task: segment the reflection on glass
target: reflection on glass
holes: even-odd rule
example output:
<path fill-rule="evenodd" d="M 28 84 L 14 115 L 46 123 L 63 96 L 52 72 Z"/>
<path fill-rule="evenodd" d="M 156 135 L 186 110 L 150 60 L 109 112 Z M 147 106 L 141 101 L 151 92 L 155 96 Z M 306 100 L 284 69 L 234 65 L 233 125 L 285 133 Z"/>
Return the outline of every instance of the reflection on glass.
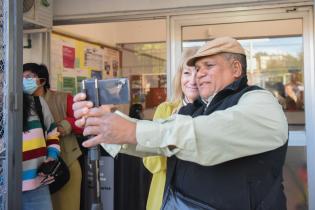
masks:
<path fill-rule="evenodd" d="M 289 124 L 291 130 L 299 130 L 304 129 L 305 122 L 304 109 L 304 89 L 303 66 L 303 40 L 301 36 L 295 37 L 287 37 L 267 38 L 253 39 L 239 40 L 246 51 L 247 61 L 247 74 L 250 85 L 257 85 L 271 91 L 275 95 L 285 111 Z M 200 41 L 196 42 L 189 41 L 191 42 L 183 42 L 183 48 L 200 46 L 205 43 Z"/>
<path fill-rule="evenodd" d="M 303 110 L 302 102 L 297 100 L 303 100 L 303 97 L 297 96 L 301 99 L 298 99 L 293 95 L 303 91 L 303 79 L 302 75 L 303 67 L 303 60 L 302 37 L 288 37 L 284 38 L 276 38 L 240 40 L 241 43 L 246 50 L 248 65 L 248 73 L 249 83 L 261 86 L 277 93 L 282 98 L 290 97 L 289 101 L 294 100 L 288 104 L 284 104 L 284 109 L 297 110 Z M 299 85 L 300 87 L 293 92 L 291 88 L 287 87 Z M 299 103 L 293 108 L 291 103 Z"/>
<path fill-rule="evenodd" d="M 285 108 L 289 111 L 300 110 L 304 110 L 304 87 L 302 82 L 299 81 L 301 81 L 299 72 L 297 71 L 295 71 L 291 73 L 290 77 L 290 81 L 286 84 L 285 85 L 286 102 L 286 106 Z"/>
<path fill-rule="evenodd" d="M 167 91 L 166 90 L 166 43 L 153 43 L 123 44 L 119 46 L 122 51 L 122 71 L 123 77 L 129 77 L 130 82 L 131 102 L 131 106 L 135 104 L 141 104 L 143 108 L 144 119 L 152 119 L 155 109 L 158 105 L 166 100 Z"/>
<path fill-rule="evenodd" d="M 288 148 L 286 160 L 284 167 L 284 186 L 285 192 L 287 199 L 287 206 L 288 210 L 308 210 L 307 180 L 307 176 L 306 153 L 306 147 L 292 147 L 292 146 Z"/>

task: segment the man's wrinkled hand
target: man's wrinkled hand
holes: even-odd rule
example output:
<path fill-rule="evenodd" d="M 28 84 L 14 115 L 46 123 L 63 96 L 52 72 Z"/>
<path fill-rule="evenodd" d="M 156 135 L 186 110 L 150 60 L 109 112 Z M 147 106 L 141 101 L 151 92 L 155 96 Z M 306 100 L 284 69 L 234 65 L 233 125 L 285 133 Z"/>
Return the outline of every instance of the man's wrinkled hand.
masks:
<path fill-rule="evenodd" d="M 106 112 L 100 117 L 90 117 L 86 119 L 85 129 L 84 130 L 83 135 L 88 136 L 94 136 L 83 143 L 83 147 L 91 147 L 97 145 L 101 143 L 114 144 L 136 144 L 136 123 L 127 120 L 114 113 Z M 109 107 L 104 110 L 108 111 Z M 91 113 L 95 110 L 91 109 Z"/>
<path fill-rule="evenodd" d="M 80 127 L 84 127 L 85 125 L 86 119 L 89 117 L 100 117 L 109 112 L 111 112 L 112 109 L 113 111 L 113 105 L 103 105 L 99 107 L 95 108 L 93 108 L 93 103 L 90 101 L 85 101 L 86 97 L 86 94 L 84 93 L 79 93 L 74 96 L 74 103 L 72 107 L 74 112 L 74 116 L 77 120 L 75 122 L 76 126 Z"/>
<path fill-rule="evenodd" d="M 83 147 L 91 147 L 97 145 L 101 143 L 114 144 L 136 144 L 136 123 L 127 120 L 121 117 L 114 113 L 112 113 L 113 109 L 113 105 L 103 105 L 99 107 L 93 107 L 93 103 L 89 101 L 85 101 L 87 95 L 83 93 L 78 93 L 74 98 L 74 102 L 73 107 L 74 115 L 77 120 L 75 122 L 76 126 L 80 127 L 84 127 L 83 136 L 94 136 L 83 143 Z"/>

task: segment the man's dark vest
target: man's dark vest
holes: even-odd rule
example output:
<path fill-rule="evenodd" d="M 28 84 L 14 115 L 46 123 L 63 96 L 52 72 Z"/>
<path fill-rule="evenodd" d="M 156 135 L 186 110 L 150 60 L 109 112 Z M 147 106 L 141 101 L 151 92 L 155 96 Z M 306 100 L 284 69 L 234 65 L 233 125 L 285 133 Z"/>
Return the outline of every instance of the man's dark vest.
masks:
<path fill-rule="evenodd" d="M 211 207 L 209 208 L 198 208 L 189 207 L 184 209 L 184 207 L 174 208 L 182 210 L 191 209 L 239 210 L 264 210 L 281 210 L 286 209 L 286 199 L 283 192 L 282 179 L 282 169 L 285 159 L 287 144 L 271 151 L 255 155 L 240 158 L 212 166 L 204 166 L 191 162 L 178 159 L 174 156 L 168 159 L 166 188 L 164 205 L 171 188 L 190 200 Z M 249 91 L 262 89 L 256 86 L 248 86 L 246 77 L 243 77 L 221 91 L 214 97 L 209 106 L 205 110 L 205 105 L 201 105 L 200 101 L 182 108 L 179 113 L 193 116 L 194 117 L 201 115 L 209 115 L 218 110 L 224 110 L 237 104 L 242 95 Z M 211 132 L 211 127 L 208 131 Z"/>

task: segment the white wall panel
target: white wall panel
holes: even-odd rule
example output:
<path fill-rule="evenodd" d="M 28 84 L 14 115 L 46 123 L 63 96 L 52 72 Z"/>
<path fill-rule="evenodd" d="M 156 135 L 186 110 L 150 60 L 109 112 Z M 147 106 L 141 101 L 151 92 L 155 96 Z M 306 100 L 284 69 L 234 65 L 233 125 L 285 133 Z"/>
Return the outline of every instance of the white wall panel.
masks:
<path fill-rule="evenodd" d="M 43 55 L 43 51 L 42 34 L 40 33 L 33 33 L 35 34 L 30 34 L 31 42 L 31 48 L 24 48 L 23 51 L 23 63 L 33 62 L 38 63 L 43 63 L 44 61 Z M 27 46 L 28 42 L 27 44 L 28 35 L 24 34 L 23 37 L 23 46 Z"/>

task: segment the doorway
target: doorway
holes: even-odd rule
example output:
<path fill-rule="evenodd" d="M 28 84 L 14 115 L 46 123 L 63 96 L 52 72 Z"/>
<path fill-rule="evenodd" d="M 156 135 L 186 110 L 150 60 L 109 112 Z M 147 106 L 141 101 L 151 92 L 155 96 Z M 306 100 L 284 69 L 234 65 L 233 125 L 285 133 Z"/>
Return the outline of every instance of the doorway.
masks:
<path fill-rule="evenodd" d="M 284 8 L 226 12 L 216 12 L 210 11 L 204 14 L 176 16 L 172 17 L 170 22 L 172 26 L 170 34 L 171 38 L 170 46 L 171 50 L 170 57 L 171 75 L 177 64 L 177 59 L 185 48 L 197 48 L 207 41 L 219 36 L 232 36 L 239 40 L 246 51 L 248 67 L 247 75 L 250 83 L 260 86 L 270 91 L 277 97 L 285 112 L 289 123 L 289 146 L 284 171 L 284 181 L 288 210 L 307 209 L 313 205 L 309 200 L 315 193 L 313 185 L 315 180 L 307 180 L 307 177 L 313 177 L 315 172 L 313 167 L 314 161 L 310 154 L 315 154 L 314 144 L 309 143 L 315 138 L 314 128 L 314 118 L 308 116 L 314 116 L 314 110 L 311 99 L 315 97 L 314 86 L 314 68 L 312 54 L 312 34 L 313 28 L 312 7 L 298 7 L 294 8 Z"/>

